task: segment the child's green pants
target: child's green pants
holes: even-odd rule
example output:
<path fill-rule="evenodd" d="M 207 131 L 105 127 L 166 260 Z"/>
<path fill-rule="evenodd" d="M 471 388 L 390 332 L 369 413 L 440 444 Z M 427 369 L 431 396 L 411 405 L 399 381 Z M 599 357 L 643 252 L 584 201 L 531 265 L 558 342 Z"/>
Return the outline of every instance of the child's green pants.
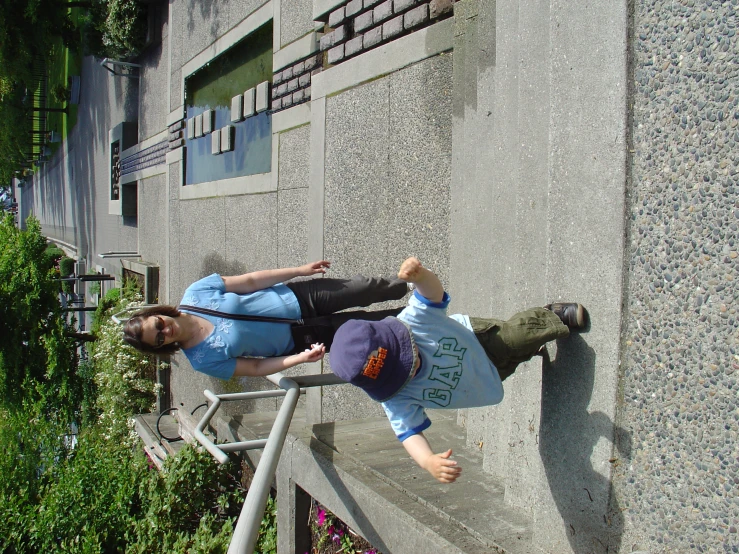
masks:
<path fill-rule="evenodd" d="M 507 321 L 492 319 L 470 317 L 470 321 L 477 338 L 498 371 L 502 381 L 514 373 L 518 364 L 527 361 L 533 357 L 546 342 L 569 336 L 569 328 L 552 312 L 543 308 L 533 308 L 516 314 Z"/>

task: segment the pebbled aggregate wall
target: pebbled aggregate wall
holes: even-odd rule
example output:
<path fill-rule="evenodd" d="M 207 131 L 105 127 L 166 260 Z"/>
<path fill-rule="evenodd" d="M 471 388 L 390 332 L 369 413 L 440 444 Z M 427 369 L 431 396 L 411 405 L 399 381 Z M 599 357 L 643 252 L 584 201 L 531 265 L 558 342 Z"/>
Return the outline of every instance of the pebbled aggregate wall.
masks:
<path fill-rule="evenodd" d="M 629 274 L 626 288 L 622 366 L 623 375 L 617 435 L 621 449 L 631 453 L 616 459 L 615 486 L 625 522 L 620 538 L 621 552 L 739 552 L 739 345 L 738 240 L 739 212 L 739 49 L 737 43 L 739 1 L 635 0 L 631 38 L 633 110 L 627 248 Z"/>

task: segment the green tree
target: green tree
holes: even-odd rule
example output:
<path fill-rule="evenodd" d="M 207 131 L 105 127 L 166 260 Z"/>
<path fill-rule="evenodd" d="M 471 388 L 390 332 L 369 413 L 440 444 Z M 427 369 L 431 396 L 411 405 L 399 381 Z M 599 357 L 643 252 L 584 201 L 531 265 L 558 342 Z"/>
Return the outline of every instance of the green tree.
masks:
<path fill-rule="evenodd" d="M 0 74 L 12 82 L 29 83 L 31 79 L 33 61 L 47 58 L 52 43 L 55 37 L 61 37 L 66 46 L 75 48 L 78 35 L 68 13 L 68 5 L 57 0 L 0 0 Z"/>
<path fill-rule="evenodd" d="M 0 392 L 4 401 L 12 406 L 19 406 L 26 397 L 35 401 L 44 400 L 49 410 L 73 411 L 79 400 L 81 387 L 75 371 L 76 355 L 74 339 L 67 336 L 58 296 L 59 286 L 55 270 L 50 266 L 45 252 L 47 246 L 38 221 L 32 217 L 27 220 L 27 230 L 21 231 L 14 225 L 12 216 L 6 216 L 0 223 L 0 336 L 4 337 L 0 344 Z"/>

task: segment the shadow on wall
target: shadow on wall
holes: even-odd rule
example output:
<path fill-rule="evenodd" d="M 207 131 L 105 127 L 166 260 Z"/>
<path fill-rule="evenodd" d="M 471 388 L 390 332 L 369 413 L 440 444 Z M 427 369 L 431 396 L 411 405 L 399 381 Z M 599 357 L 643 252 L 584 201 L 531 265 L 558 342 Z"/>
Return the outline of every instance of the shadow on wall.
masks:
<path fill-rule="evenodd" d="M 248 270 L 243 262 L 237 261 L 226 261 L 221 255 L 214 253 L 210 253 L 205 256 L 202 262 L 200 274 L 201 278 L 216 273 L 222 276 L 232 276 L 244 274 L 248 271 L 255 271 L 259 269 L 267 269 L 265 268 L 252 268 Z"/>
<path fill-rule="evenodd" d="M 616 432 L 619 437 L 619 463 L 628 463 L 631 447 L 631 435 L 623 429 L 614 429 L 614 424 L 606 413 L 588 411 L 594 385 L 596 353 L 579 334 L 573 334 L 569 338 L 557 342 L 557 360 L 545 363 L 542 380 L 542 395 L 539 449 L 551 493 L 564 523 L 566 534 L 573 552 L 607 553 L 619 551 L 623 529 L 623 515 L 613 492 L 611 481 L 593 467 L 590 456 L 601 437 L 613 443 Z"/>

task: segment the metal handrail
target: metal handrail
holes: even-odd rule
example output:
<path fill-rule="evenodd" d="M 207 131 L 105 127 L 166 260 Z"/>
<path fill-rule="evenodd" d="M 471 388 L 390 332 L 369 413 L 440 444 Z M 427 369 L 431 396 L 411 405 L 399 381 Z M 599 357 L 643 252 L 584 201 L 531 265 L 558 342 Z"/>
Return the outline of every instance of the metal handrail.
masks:
<path fill-rule="evenodd" d="M 326 374 L 286 377 L 281 372 L 265 377 L 282 390 L 258 391 L 217 395 L 208 390 L 203 391 L 212 404 L 198 424 L 193 434 L 198 442 L 203 446 L 221 463 L 229 461 L 226 453 L 261 448 L 265 450 L 257 467 L 243 506 L 227 554 L 250 554 L 254 551 L 270 488 L 299 396 L 311 387 L 325 386 L 345 383 L 333 374 Z M 284 400 L 273 425 L 268 438 L 234 443 L 214 444 L 203 432 L 205 428 L 223 401 L 275 397 L 284 395 Z"/>

